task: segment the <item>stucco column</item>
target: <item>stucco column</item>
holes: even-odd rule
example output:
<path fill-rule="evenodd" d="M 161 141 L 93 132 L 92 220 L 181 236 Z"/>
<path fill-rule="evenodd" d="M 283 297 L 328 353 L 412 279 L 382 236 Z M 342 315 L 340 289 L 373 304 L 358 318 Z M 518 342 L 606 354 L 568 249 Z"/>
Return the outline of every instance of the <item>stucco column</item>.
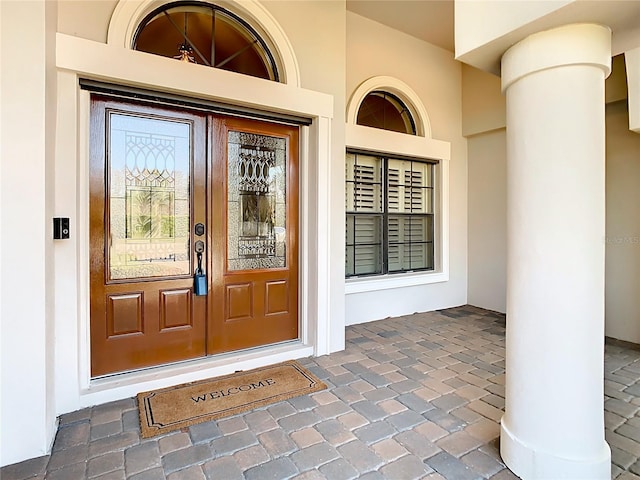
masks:
<path fill-rule="evenodd" d="M 56 74 L 55 69 L 57 1 L 40 0 L 24 2 L 0 0 L 0 188 L 0 320 L 0 443 L 0 467 L 49 453 L 56 432 L 54 366 L 53 281 L 54 247 L 51 232 L 51 224 L 54 210 L 53 189 L 56 123 Z"/>
<path fill-rule="evenodd" d="M 610 72 L 611 53 L 609 28 L 593 24 L 574 24 L 534 34 L 510 48 L 502 58 L 502 82 L 507 102 L 507 163 L 508 167 L 507 260 L 506 412 L 501 423 L 501 454 L 508 467 L 522 479 L 610 479 L 610 450 L 604 438 L 603 392 L 605 215 L 605 112 L 604 79 Z"/>

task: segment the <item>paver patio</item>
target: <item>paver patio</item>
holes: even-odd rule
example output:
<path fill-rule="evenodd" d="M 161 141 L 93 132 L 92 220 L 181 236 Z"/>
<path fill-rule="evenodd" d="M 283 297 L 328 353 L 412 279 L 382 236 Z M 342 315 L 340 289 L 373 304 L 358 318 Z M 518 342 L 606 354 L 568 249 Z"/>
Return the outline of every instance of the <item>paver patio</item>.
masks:
<path fill-rule="evenodd" d="M 323 357 L 302 359 L 301 363 L 329 385 L 327 390 L 271 405 L 239 415 L 197 425 L 150 439 L 140 439 L 136 399 L 127 399 L 62 415 L 51 455 L 4 467 L 0 471 L 1 480 L 45 479 L 50 480 L 99 479 L 103 480 L 300 479 L 393 479 L 504 480 L 516 478 L 503 464 L 499 455 L 499 421 L 504 409 L 504 315 L 470 306 L 395 318 L 347 327 L 347 350 Z M 621 480 L 640 479 L 640 381 L 640 352 L 632 345 L 610 340 L 606 346 L 605 371 L 605 412 L 606 436 L 612 450 L 612 477 Z"/>

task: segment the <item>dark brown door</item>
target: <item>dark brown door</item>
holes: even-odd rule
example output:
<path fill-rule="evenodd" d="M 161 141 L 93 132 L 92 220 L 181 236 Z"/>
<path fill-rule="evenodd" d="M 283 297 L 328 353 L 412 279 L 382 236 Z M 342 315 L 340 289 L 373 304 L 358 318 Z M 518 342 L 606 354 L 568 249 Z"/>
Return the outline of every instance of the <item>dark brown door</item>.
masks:
<path fill-rule="evenodd" d="M 203 113 L 125 102 L 105 97 L 92 97 L 90 187 L 91 327 L 92 377 L 210 355 L 298 338 L 297 301 L 297 128 L 246 120 L 227 119 Z M 193 274 L 197 266 L 197 250 L 203 250 L 203 266 L 207 279 L 207 295 L 194 295 Z"/>

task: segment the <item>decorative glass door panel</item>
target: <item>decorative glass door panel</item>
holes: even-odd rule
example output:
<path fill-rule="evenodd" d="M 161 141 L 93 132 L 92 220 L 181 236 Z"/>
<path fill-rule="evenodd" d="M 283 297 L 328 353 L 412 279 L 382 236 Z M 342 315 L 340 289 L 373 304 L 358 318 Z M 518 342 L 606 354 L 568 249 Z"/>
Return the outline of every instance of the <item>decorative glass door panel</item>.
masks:
<path fill-rule="evenodd" d="M 286 267 L 286 139 L 249 133 L 230 131 L 228 135 L 228 192 L 227 196 L 228 220 L 228 270 L 242 270 Z"/>
<path fill-rule="evenodd" d="M 191 275 L 190 254 L 190 216 L 191 124 L 185 122 L 112 112 L 108 117 L 110 137 L 108 162 L 109 170 L 109 279 L 114 280 L 164 276 Z"/>

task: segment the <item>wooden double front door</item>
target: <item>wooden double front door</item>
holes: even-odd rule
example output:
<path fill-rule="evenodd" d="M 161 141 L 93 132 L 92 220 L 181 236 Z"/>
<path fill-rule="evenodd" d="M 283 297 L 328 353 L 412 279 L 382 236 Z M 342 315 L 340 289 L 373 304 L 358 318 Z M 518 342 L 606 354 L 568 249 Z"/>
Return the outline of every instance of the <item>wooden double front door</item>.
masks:
<path fill-rule="evenodd" d="M 211 113 L 135 103 L 97 95 L 91 100 L 90 219 L 90 290 L 91 369 L 93 377 L 280 342 L 298 338 L 298 201 L 298 127 L 223 116 Z M 194 275 L 198 274 L 199 288 L 194 288 Z"/>

